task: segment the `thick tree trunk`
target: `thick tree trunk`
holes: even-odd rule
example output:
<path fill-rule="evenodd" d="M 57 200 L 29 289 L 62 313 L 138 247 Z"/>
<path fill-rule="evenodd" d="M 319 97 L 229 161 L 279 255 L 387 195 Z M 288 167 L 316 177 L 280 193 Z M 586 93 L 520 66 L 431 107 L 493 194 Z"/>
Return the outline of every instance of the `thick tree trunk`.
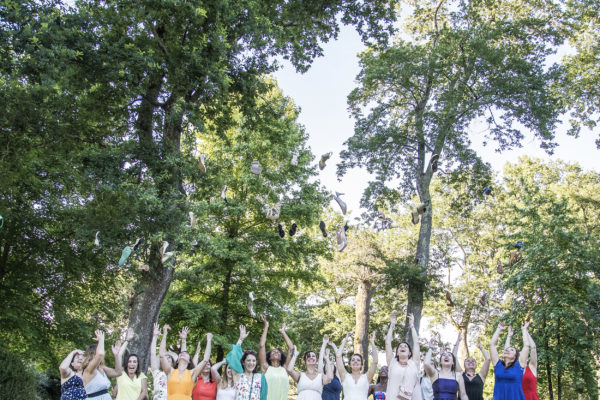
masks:
<path fill-rule="evenodd" d="M 153 325 L 158 319 L 159 312 L 171 282 L 173 275 L 173 267 L 162 265 L 158 250 L 158 246 L 152 246 L 151 251 L 150 264 L 151 268 L 149 272 L 143 272 L 142 278 L 136 286 L 137 290 L 132 299 L 132 306 L 129 318 L 129 326 L 135 333 L 135 337 L 128 347 L 129 353 L 134 353 L 139 356 L 143 372 L 147 369 L 150 359 L 149 355 L 150 347 L 153 331 Z"/>
<path fill-rule="evenodd" d="M 356 336 L 355 343 L 355 352 L 362 355 L 364 360 L 363 369 L 365 373 L 368 369 L 369 360 L 368 356 L 369 352 L 369 331 L 370 305 L 374 289 L 372 283 L 368 280 L 360 280 L 358 287 L 356 300 L 355 315 L 356 320 L 355 327 L 355 332 Z"/>

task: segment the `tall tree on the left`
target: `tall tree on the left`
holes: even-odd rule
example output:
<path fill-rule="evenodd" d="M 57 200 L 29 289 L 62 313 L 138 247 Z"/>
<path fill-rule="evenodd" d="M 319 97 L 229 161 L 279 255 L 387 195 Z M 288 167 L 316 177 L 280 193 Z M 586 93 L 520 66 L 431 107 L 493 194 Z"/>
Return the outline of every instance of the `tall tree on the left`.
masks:
<path fill-rule="evenodd" d="M 28 204 L 44 203 L 45 196 L 51 194 L 56 205 L 65 206 L 77 217 L 69 224 L 49 212 L 39 212 L 37 216 L 45 222 L 52 218 L 57 229 L 72 229 L 52 237 L 64 238 L 65 249 L 57 259 L 66 264 L 63 253 L 71 250 L 74 258 L 90 269 L 91 248 L 81 248 L 77 243 L 92 240 L 95 232 L 101 231 L 105 251 L 95 255 L 115 264 L 123 247 L 142 237 L 146 242 L 129 259 L 140 258 L 150 267 L 147 272 L 126 266 L 114 275 L 136 278 L 136 292 L 131 301 L 130 325 L 139 335 L 129 348 L 139 354 L 147 354 L 151 329 L 172 279 L 176 257 L 164 264 L 159 251 L 164 240 L 172 244 L 166 251 L 184 251 L 177 244 L 180 230 L 187 221 L 187 181 L 202 187 L 203 179 L 192 152 L 193 132 L 203 130 L 202 120 L 211 119 L 221 131 L 227 129 L 233 108 L 242 112 L 252 108 L 254 94 L 262 90 L 261 77 L 277 68 L 275 57 L 280 56 L 290 60 L 298 70 L 304 71 L 321 51 L 320 43 L 336 37 L 340 21 L 356 25 L 364 39 L 385 43 L 393 19 L 394 1 L 380 0 L 371 2 L 331 0 L 317 3 L 296 0 L 250 2 L 188 1 L 77 1 L 72 9 L 53 2 L 24 3 L 6 2 L 0 8 L 3 27 L 0 39 L 10 61 L 2 61 L 2 94 L 12 106 L 2 110 L 6 135 L 0 144 L 14 153 L 12 163 L 41 171 L 45 178 L 53 169 L 57 172 L 46 180 L 51 189 L 44 190 L 32 183 L 39 195 Z M 29 251 L 17 251 L 16 243 L 26 241 L 37 233 L 20 233 L 3 243 L 4 268 L 16 268 Z M 32 82 L 45 92 L 25 103 L 13 95 L 21 85 L 30 91 Z M 35 152 L 29 160 L 22 158 L 16 138 L 29 142 Z M 44 248 L 32 253 L 47 263 L 49 258 Z M 15 185 L 3 181 L 3 193 Z M 51 109 L 46 115 L 35 115 L 46 108 Z M 23 225 L 37 226 L 23 218 Z M 62 152 L 50 147 L 61 146 Z M 11 177 L 19 182 L 18 173 Z"/>

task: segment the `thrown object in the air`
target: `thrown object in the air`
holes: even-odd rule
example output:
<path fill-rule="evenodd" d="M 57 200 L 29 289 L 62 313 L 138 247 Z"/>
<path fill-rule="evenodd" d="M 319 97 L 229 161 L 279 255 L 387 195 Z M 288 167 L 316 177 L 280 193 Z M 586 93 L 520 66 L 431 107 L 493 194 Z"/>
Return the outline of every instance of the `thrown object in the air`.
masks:
<path fill-rule="evenodd" d="M 290 236 L 294 236 L 296 234 L 297 230 L 297 225 L 293 220 L 291 226 L 289 230 L 289 234 Z"/>
<path fill-rule="evenodd" d="M 206 173 L 205 155 L 200 153 L 198 161 L 199 168 L 202 173 Z"/>
<path fill-rule="evenodd" d="M 255 160 L 254 160 L 251 165 L 251 172 L 256 175 L 260 175 L 262 171 L 259 161 Z"/>
<path fill-rule="evenodd" d="M 190 211 L 189 213 L 190 225 L 191 228 L 196 228 L 197 226 L 197 218 L 194 212 Z"/>
<path fill-rule="evenodd" d="M 298 155 L 299 154 L 295 153 L 294 154 L 292 157 L 291 161 L 291 165 L 296 166 L 298 166 Z"/>
<path fill-rule="evenodd" d="M 416 209 L 411 212 L 411 217 L 412 223 L 416 225 L 417 224 L 419 223 L 420 219 L 418 211 Z"/>
<path fill-rule="evenodd" d="M 343 251 L 346 247 L 347 245 L 347 241 L 344 227 L 340 227 L 336 232 L 337 246 L 338 251 Z"/>
<path fill-rule="evenodd" d="M 320 229 L 323 235 L 323 237 L 327 237 L 326 226 L 324 221 L 320 221 L 319 226 Z"/>
<path fill-rule="evenodd" d="M 480 297 L 479 302 L 482 307 L 485 307 L 487 303 L 487 292 L 484 292 L 482 296 Z"/>
<path fill-rule="evenodd" d="M 249 300 L 247 306 L 250 314 L 253 318 L 256 317 L 256 314 L 253 308 L 253 300 Z"/>
<path fill-rule="evenodd" d="M 279 202 L 272 207 L 266 206 L 264 207 L 266 218 L 274 222 L 279 218 L 281 209 L 281 202 Z"/>
<path fill-rule="evenodd" d="M 426 212 L 427 208 L 426 204 L 424 203 L 420 203 L 417 207 L 416 209 L 419 215 L 422 215 Z"/>
<path fill-rule="evenodd" d="M 283 238 L 285 237 L 285 232 L 282 226 L 282 224 L 278 224 L 278 232 L 280 237 Z"/>
<path fill-rule="evenodd" d="M 228 189 L 227 185 L 222 186 L 221 197 L 225 202 L 226 203 L 228 203 L 226 196 L 227 189 Z"/>
<path fill-rule="evenodd" d="M 515 248 L 520 250 L 523 246 L 524 245 L 523 241 L 520 240 L 516 242 L 514 246 Z"/>
<path fill-rule="evenodd" d="M 319 162 L 319 167 L 322 171 L 324 169 L 326 165 L 326 161 L 331 157 L 332 153 L 330 152 L 323 154 Z"/>
<path fill-rule="evenodd" d="M 160 249 L 161 258 L 161 262 L 164 263 L 170 259 L 174 254 L 174 252 L 166 252 L 167 249 L 169 245 L 170 244 L 166 241 L 164 241 Z"/>
<path fill-rule="evenodd" d="M 250 300 L 254 301 L 255 299 L 253 291 L 251 291 L 250 290 L 249 295 Z"/>
<path fill-rule="evenodd" d="M 336 191 L 335 194 L 333 197 L 340 207 L 343 214 L 344 215 L 346 214 L 347 210 L 347 204 L 342 200 L 340 196 L 344 194 Z"/>
<path fill-rule="evenodd" d="M 387 144 L 389 144 L 393 143 L 393 139 L 390 135 L 386 141 Z"/>
<path fill-rule="evenodd" d="M 139 266 L 138 265 L 138 270 L 143 271 L 144 271 L 148 272 L 149 270 L 150 269 L 148 264 L 143 264 Z"/>
<path fill-rule="evenodd" d="M 504 270 L 503 266 L 500 260 L 498 260 L 497 263 L 497 270 L 498 274 L 503 274 Z"/>
<path fill-rule="evenodd" d="M 447 306 L 450 307 L 454 307 L 454 303 L 453 303 L 450 292 L 447 289 L 445 293 L 445 294 L 447 302 Z"/>
<path fill-rule="evenodd" d="M 133 251 L 137 251 L 137 250 L 141 244 L 142 245 L 144 243 L 144 239 L 142 238 L 138 238 L 135 243 L 133 247 Z"/>
<path fill-rule="evenodd" d="M 437 154 L 433 154 L 431 158 L 430 162 L 432 173 L 435 173 L 438 169 L 438 165 L 439 155 Z"/>
<path fill-rule="evenodd" d="M 512 267 L 518 262 L 522 259 L 522 255 L 516 250 L 512 250 L 509 254 L 509 263 L 510 267 Z"/>
<path fill-rule="evenodd" d="M 483 194 L 487 196 L 488 196 L 492 195 L 493 197 L 492 190 L 492 188 L 490 187 L 485 187 L 483 190 Z"/>
<path fill-rule="evenodd" d="M 95 246 L 99 247 L 100 245 L 100 231 L 97 231 L 95 235 L 95 237 L 94 242 Z"/>
<path fill-rule="evenodd" d="M 132 249 L 128 246 L 126 246 L 123 250 L 118 264 L 120 265 L 118 266 L 123 266 L 126 262 L 130 255 L 132 251 Z"/>

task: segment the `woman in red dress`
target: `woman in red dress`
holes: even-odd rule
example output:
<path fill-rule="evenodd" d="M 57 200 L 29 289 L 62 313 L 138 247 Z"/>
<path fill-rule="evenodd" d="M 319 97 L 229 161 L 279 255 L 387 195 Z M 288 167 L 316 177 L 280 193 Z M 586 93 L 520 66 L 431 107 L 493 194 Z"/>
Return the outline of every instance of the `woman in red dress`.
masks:
<path fill-rule="evenodd" d="M 529 351 L 529 361 L 524 373 L 522 381 L 522 387 L 526 400 L 539 400 L 537 392 L 537 354 L 536 345 L 528 331 L 529 322 L 526 322 L 522 327 L 523 341 L 524 345 L 522 350 L 526 355 Z"/>
<path fill-rule="evenodd" d="M 213 364 L 209 361 L 208 361 L 198 376 L 197 381 L 193 389 L 192 396 L 193 400 L 215 400 L 217 393 L 217 380 L 211 368 Z"/>

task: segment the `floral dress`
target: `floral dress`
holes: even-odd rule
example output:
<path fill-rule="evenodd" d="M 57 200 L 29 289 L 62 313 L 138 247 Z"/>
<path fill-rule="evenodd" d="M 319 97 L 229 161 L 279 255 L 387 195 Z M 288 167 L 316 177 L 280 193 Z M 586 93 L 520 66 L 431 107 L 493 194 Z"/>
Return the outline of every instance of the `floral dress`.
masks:
<path fill-rule="evenodd" d="M 167 400 L 167 377 L 165 373 L 160 369 L 152 370 L 153 380 L 153 400 Z"/>

